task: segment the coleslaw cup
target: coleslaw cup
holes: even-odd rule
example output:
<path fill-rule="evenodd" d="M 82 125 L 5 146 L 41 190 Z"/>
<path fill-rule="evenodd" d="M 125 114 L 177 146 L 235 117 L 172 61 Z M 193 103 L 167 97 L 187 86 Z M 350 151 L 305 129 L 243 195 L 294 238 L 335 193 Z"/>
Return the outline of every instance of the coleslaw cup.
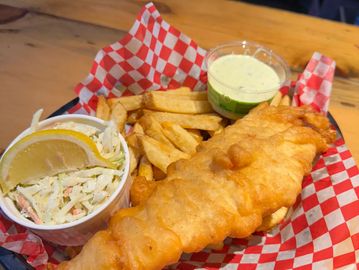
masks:
<path fill-rule="evenodd" d="M 36 224 L 21 215 L 12 200 L 6 200 L 2 192 L 0 192 L 0 206 L 6 216 L 15 222 L 29 229 L 38 235 L 43 239 L 59 245 L 74 246 L 84 245 L 90 237 L 96 232 L 102 229 L 106 228 L 108 219 L 119 209 L 129 207 L 130 201 L 129 197 L 131 181 L 129 173 L 129 162 L 130 162 L 128 146 L 121 134 L 118 134 L 125 156 L 125 161 L 124 172 L 121 178 L 118 186 L 112 194 L 104 203 L 91 213 L 77 220 L 62 224 L 54 225 Z M 57 123 L 73 121 L 72 122 L 87 124 L 103 130 L 106 126 L 104 121 L 95 117 L 84 115 L 68 114 L 47 119 L 39 123 L 39 129 L 43 129 Z M 15 138 L 8 147 L 6 151 L 12 147 L 15 143 L 30 133 L 30 129 L 28 128 Z"/>

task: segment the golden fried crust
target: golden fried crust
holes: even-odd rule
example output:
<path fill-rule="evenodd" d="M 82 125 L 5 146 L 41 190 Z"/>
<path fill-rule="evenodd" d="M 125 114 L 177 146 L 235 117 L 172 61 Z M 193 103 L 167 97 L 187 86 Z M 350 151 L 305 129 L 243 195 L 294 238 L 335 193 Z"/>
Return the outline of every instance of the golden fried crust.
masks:
<path fill-rule="evenodd" d="M 282 207 L 270 215 L 263 218 L 263 221 L 260 227 L 257 228 L 256 231 L 267 231 L 271 229 L 280 223 L 285 217 L 288 211 L 288 208 L 286 207 Z"/>
<path fill-rule="evenodd" d="M 133 206 L 136 206 L 141 204 L 145 202 L 152 193 L 156 186 L 157 182 L 153 181 L 146 180 L 146 178 L 142 176 L 136 176 L 133 181 L 130 192 L 131 201 Z"/>
<path fill-rule="evenodd" d="M 168 175 L 166 179 L 157 183 L 146 201 L 133 208 L 120 210 L 111 220 L 109 229 L 105 232 L 98 233 L 85 246 L 82 252 L 73 260 L 62 265 L 60 269 L 159 269 L 178 260 L 182 252 L 196 252 L 213 243 L 219 243 L 227 237 L 247 237 L 261 225 L 263 217 L 267 217 L 282 207 L 291 207 L 301 190 L 301 183 L 304 175 L 310 171 L 312 162 L 316 155 L 327 148 L 327 144 L 333 141 L 328 120 L 323 116 L 307 108 L 292 108 L 284 106 L 272 107 L 262 104 L 248 115 L 201 145 L 200 150 L 191 159 L 178 161 L 168 168 Z"/>
<path fill-rule="evenodd" d="M 95 234 L 83 248 L 80 254 L 73 259 L 69 262 L 65 262 L 60 264 L 57 270 L 99 270 L 104 269 L 110 270 L 121 269 L 126 270 L 131 268 L 126 268 L 127 266 L 121 262 L 124 254 L 121 254 L 119 246 L 116 239 L 113 238 L 110 231 L 100 231 Z"/>

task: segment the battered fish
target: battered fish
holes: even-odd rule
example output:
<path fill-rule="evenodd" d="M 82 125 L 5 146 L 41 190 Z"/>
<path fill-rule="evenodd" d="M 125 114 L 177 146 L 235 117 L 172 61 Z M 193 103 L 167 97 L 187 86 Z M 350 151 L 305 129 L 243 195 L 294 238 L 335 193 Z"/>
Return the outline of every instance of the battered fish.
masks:
<path fill-rule="evenodd" d="M 148 195 L 147 200 L 135 207 L 121 210 L 111 218 L 109 228 L 105 231 L 98 232 L 84 247 L 81 253 L 73 259 L 60 265 L 58 269 L 84 269 L 88 270 L 115 269 L 160 269 L 169 264 L 177 262 L 183 252 L 196 252 L 211 244 L 219 243 L 229 236 L 238 238 L 247 237 L 261 225 L 263 217 L 267 216 L 284 206 L 289 207 L 294 204 L 297 196 L 300 192 L 303 176 L 311 171 L 312 162 L 316 155 L 326 150 L 328 144 L 334 140 L 336 134 L 331 130 L 328 119 L 306 107 L 296 108 L 282 106 L 274 108 L 264 104 L 255 109 L 248 115 L 209 140 L 200 145 L 199 150 L 191 159 L 178 161 L 169 167 L 167 178 L 157 183 Z"/>

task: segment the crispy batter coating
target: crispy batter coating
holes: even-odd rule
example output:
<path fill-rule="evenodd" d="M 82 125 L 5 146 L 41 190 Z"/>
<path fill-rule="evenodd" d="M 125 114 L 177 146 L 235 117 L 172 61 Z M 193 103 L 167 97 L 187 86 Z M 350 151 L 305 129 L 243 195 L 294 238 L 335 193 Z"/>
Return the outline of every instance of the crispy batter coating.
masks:
<path fill-rule="evenodd" d="M 148 199 L 156 187 L 158 182 L 149 180 L 146 180 L 146 178 L 142 176 L 138 176 L 134 177 L 130 193 L 131 200 L 132 206 L 136 206 L 141 204 Z"/>
<path fill-rule="evenodd" d="M 87 243 L 81 253 L 71 261 L 61 264 L 59 269 L 148 269 L 159 269 L 178 260 L 182 252 L 196 252 L 211 244 L 219 243 L 228 236 L 239 238 L 249 236 L 262 224 L 262 218 L 271 214 L 282 207 L 291 207 L 300 193 L 303 176 L 310 172 L 313 160 L 317 154 L 326 150 L 328 144 L 334 140 L 335 135 L 325 117 L 305 107 L 297 108 L 283 106 L 273 107 L 264 104 L 259 106 L 248 115 L 209 140 L 201 144 L 198 152 L 190 160 L 181 160 L 168 167 L 168 176 L 165 180 L 158 182 L 146 200 L 141 201 L 139 205 L 133 208 L 120 210 L 111 218 L 109 229 L 98 233 Z"/>

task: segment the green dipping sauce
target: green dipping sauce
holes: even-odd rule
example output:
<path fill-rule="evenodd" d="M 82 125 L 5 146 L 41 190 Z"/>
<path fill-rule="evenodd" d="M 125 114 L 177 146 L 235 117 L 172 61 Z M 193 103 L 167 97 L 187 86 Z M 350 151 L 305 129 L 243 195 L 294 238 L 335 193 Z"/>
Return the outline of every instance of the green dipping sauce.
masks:
<path fill-rule="evenodd" d="M 280 87 L 280 78 L 272 67 L 249 55 L 228 54 L 220 57 L 214 60 L 209 67 L 208 72 L 208 98 L 210 103 L 217 112 L 231 119 L 235 119 L 248 113 L 248 111 L 262 102 L 272 99 Z"/>

